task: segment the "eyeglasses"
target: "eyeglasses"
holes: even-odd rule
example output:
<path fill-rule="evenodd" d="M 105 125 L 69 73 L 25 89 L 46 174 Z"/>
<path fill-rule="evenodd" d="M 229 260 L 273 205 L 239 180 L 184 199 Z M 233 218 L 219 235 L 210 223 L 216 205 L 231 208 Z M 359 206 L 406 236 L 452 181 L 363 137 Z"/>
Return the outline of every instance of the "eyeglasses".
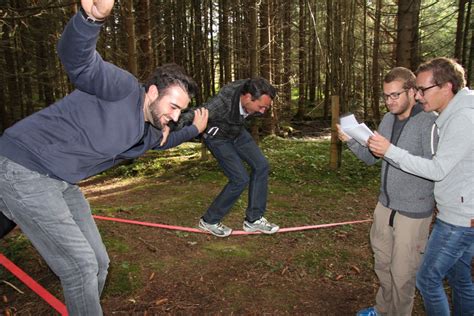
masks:
<path fill-rule="evenodd" d="M 423 88 L 421 87 L 416 87 L 417 92 L 423 97 L 425 93 L 425 91 L 426 91 L 434 87 L 439 86 L 438 84 L 433 84 L 435 85 L 432 85 L 428 87 Z"/>
<path fill-rule="evenodd" d="M 406 89 L 400 92 L 392 92 L 394 93 L 386 94 L 382 93 L 382 97 L 384 101 L 387 101 L 390 97 L 390 99 L 395 100 L 399 99 L 399 98 L 401 94 L 406 92 L 408 90 Z"/>

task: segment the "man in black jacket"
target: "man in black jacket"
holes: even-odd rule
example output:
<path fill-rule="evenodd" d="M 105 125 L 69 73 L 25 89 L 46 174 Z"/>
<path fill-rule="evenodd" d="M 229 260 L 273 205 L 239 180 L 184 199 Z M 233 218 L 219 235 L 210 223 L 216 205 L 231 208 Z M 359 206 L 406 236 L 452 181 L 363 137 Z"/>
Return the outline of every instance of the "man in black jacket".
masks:
<path fill-rule="evenodd" d="M 276 95 L 276 90 L 265 78 L 254 78 L 235 81 L 223 87 L 218 94 L 203 106 L 209 110 L 209 118 L 207 128 L 203 136 L 205 144 L 217 160 L 224 173 L 229 181 L 210 206 L 199 222 L 199 228 L 219 237 L 226 237 L 231 234 L 232 229 L 222 224 L 221 220 L 229 211 L 248 185 L 248 205 L 245 219 L 243 223 L 243 230 L 250 232 L 261 232 L 267 234 L 272 234 L 278 231 L 279 227 L 267 221 L 263 216 L 266 209 L 269 165 L 262 152 L 244 126 L 245 120 L 252 116 L 260 116 L 269 108 Z M 193 113 L 189 112 L 182 115 L 178 125 L 181 127 L 191 121 Z M 247 163 L 251 169 L 251 173 L 249 177 L 243 162 Z"/>

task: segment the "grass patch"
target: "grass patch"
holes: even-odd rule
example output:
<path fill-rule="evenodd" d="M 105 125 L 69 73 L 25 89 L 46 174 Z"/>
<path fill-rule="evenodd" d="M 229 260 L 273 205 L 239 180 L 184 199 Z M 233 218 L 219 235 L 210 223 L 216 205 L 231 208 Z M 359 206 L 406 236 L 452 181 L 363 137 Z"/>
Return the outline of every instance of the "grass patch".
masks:
<path fill-rule="evenodd" d="M 313 274 L 319 274 L 329 277 L 331 276 L 327 274 L 331 272 L 327 270 L 326 271 L 325 262 L 327 259 L 332 258 L 336 255 L 335 251 L 326 247 L 321 247 L 320 249 L 316 249 L 306 250 L 302 252 L 297 256 L 295 261 L 297 266 L 304 269 L 308 273 Z"/>
<path fill-rule="evenodd" d="M 119 239 L 115 238 L 107 237 L 102 239 L 107 249 L 115 252 L 124 254 L 128 252 L 130 248 L 129 245 L 126 240 Z"/>
<path fill-rule="evenodd" d="M 115 296 L 118 295 L 123 296 L 127 296 L 131 294 L 136 290 L 140 288 L 143 284 L 141 271 L 140 267 L 137 263 L 133 263 L 126 261 L 117 261 L 113 262 L 112 260 L 109 270 L 109 275 L 107 283 L 104 291 L 105 295 Z"/>
<path fill-rule="evenodd" d="M 17 234 L 17 235 L 10 237 L 7 244 L 1 243 L 0 246 L 0 252 L 13 261 L 19 261 L 24 259 L 24 255 L 31 246 L 30 242 L 25 235 L 21 234 Z"/>
<path fill-rule="evenodd" d="M 204 246 L 204 248 L 208 254 L 212 257 L 223 258 L 244 258 L 244 259 L 252 257 L 252 252 L 246 249 L 239 245 L 224 243 L 226 242 L 214 242 L 216 243 L 211 243 Z"/>

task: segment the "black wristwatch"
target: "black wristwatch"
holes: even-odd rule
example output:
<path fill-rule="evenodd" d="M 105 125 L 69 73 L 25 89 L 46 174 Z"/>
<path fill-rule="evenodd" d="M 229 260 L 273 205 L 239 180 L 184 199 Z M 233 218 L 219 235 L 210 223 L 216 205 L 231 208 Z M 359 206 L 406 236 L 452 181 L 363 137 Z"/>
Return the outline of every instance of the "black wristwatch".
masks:
<path fill-rule="evenodd" d="M 83 18 L 88 22 L 92 24 L 101 25 L 103 25 L 105 22 L 105 20 L 97 20 L 89 16 L 81 6 L 80 11 L 80 12 Z"/>

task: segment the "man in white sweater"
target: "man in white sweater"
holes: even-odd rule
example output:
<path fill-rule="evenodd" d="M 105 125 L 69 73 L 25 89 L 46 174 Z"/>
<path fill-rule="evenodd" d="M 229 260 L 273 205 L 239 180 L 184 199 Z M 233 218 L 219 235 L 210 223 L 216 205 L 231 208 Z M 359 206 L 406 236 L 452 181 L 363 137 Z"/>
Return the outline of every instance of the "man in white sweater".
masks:
<path fill-rule="evenodd" d="M 436 111 L 440 114 L 435 123 L 439 130 L 439 140 L 438 149 L 432 160 L 412 155 L 408 152 L 393 145 L 381 135 L 377 134 L 369 139 L 368 146 L 374 154 L 399 165 L 401 169 L 421 177 L 435 181 L 434 195 L 439 212 L 426 249 L 423 261 L 417 275 L 416 284 L 423 297 L 427 315 L 450 315 L 450 308 L 443 286 L 443 279 L 447 278 L 452 289 L 453 315 L 474 315 L 474 287 L 471 274 L 471 267 L 474 254 L 474 91 L 466 88 L 464 71 L 461 65 L 449 58 L 436 58 L 421 65 L 417 71 L 417 100 L 422 103 L 425 111 Z"/>

